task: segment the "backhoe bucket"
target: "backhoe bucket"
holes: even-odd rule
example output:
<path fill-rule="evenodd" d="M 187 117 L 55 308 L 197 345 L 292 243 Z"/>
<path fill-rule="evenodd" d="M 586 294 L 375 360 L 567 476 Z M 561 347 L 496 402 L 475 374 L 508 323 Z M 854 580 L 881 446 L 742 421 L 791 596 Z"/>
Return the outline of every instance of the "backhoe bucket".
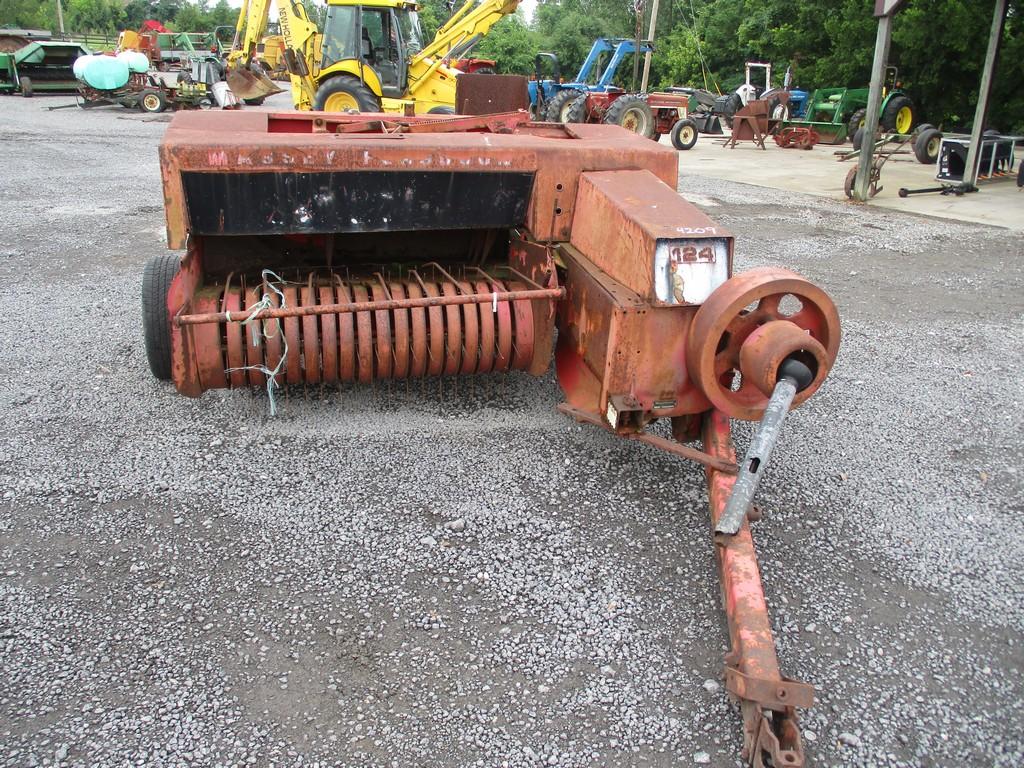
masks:
<path fill-rule="evenodd" d="M 229 71 L 226 77 L 227 82 L 232 92 L 240 99 L 245 101 L 262 99 L 270 95 L 282 92 L 282 88 L 277 85 L 262 71 L 258 72 L 247 68 L 242 68 Z"/>

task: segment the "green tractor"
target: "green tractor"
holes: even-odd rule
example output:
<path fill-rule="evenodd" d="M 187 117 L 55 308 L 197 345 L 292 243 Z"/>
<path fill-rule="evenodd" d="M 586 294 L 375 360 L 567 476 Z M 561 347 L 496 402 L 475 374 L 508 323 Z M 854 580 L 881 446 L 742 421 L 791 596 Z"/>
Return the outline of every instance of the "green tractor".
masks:
<path fill-rule="evenodd" d="M 819 134 L 821 143 L 840 144 L 848 138 L 853 139 L 857 132 L 865 123 L 869 92 L 869 88 L 826 88 L 814 90 L 803 119 L 786 121 L 784 126 L 801 126 L 813 128 Z M 910 134 L 915 124 L 916 112 L 914 103 L 902 89 L 897 77 L 898 72 L 895 67 L 887 67 L 879 119 L 879 125 L 882 131 L 887 133 Z"/>

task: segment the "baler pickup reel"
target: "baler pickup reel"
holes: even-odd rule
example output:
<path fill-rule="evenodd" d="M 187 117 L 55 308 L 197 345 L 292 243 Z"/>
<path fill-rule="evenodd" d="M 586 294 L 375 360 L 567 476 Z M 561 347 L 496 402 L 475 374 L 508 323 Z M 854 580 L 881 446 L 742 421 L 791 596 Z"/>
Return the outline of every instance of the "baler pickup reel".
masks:
<path fill-rule="evenodd" d="M 185 255 L 160 257 L 146 266 L 143 296 L 147 351 L 152 371 L 190 397 L 212 388 L 332 384 L 522 370 L 541 376 L 554 358 L 567 414 L 701 463 L 705 469 L 731 648 L 726 656 L 725 686 L 740 702 L 744 725 L 744 756 L 752 765 L 798 766 L 805 763 L 795 709 L 812 705 L 813 688 L 781 676 L 748 520 L 753 494 L 787 411 L 807 400 L 823 383 L 839 348 L 839 319 L 826 293 L 789 270 L 769 268 L 732 275 L 733 237 L 677 194 L 677 153 L 614 126 L 528 123 L 513 114 L 485 119 L 405 117 L 398 132 L 393 117 L 320 113 L 188 112 L 175 115 L 160 149 L 170 245 Z M 730 417 L 762 422 L 744 464 L 738 466 L 730 434 Z M 673 440 L 647 431 L 659 418 L 671 421 Z"/>

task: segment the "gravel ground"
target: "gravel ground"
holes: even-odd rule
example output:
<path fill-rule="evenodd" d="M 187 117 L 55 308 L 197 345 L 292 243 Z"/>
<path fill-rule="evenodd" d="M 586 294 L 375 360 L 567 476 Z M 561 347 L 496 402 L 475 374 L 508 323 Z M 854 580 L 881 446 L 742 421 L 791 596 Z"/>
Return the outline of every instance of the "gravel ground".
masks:
<path fill-rule="evenodd" d="M 57 99 L 0 99 L 0 349 L 0 413 L 6 425 L 0 469 L 0 765 L 669 766 L 738 764 L 740 723 L 720 684 L 720 658 L 726 647 L 701 472 L 684 462 L 558 416 L 553 375 L 288 392 L 279 418 L 269 419 L 263 393 L 218 392 L 190 401 L 148 375 L 141 339 L 139 292 L 143 262 L 164 250 L 157 145 L 166 123 L 120 109 L 45 111 Z M 846 324 L 839 363 L 822 392 L 792 416 L 760 496 L 767 516 L 754 528 L 784 670 L 817 686 L 819 701 L 802 719 L 810 761 L 827 766 L 1018 766 L 1024 763 L 1022 513 L 1024 245 L 1001 230 L 909 216 L 687 175 L 680 189 L 736 234 L 740 269 L 765 263 L 793 267 L 832 291 Z"/>

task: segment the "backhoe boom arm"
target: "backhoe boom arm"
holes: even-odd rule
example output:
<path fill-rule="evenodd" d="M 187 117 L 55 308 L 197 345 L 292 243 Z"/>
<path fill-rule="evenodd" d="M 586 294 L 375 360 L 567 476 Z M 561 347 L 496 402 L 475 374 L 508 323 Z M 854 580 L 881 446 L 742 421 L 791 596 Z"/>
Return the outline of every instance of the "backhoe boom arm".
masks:
<path fill-rule="evenodd" d="M 447 56 L 452 48 L 460 45 L 470 38 L 486 35 L 493 26 L 504 17 L 515 12 L 520 0 L 484 0 L 478 4 L 477 0 L 468 0 L 437 32 L 434 39 L 412 58 L 411 64 L 428 59 L 438 59 Z"/>

